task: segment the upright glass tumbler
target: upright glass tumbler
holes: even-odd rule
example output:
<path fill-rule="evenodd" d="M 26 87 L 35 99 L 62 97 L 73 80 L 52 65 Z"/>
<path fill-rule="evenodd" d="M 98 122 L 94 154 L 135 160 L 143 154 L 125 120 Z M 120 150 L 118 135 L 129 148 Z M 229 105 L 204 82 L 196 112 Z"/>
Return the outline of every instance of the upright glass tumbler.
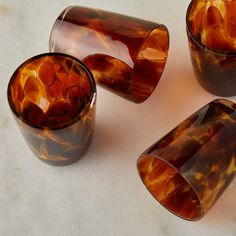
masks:
<path fill-rule="evenodd" d="M 236 95 L 236 18 L 236 1 L 228 0 L 192 0 L 188 8 L 186 17 L 187 27 L 187 32 L 189 43 L 192 62 L 196 76 L 201 86 L 209 92 L 219 96 L 223 96 L 227 97 Z"/>
<path fill-rule="evenodd" d="M 214 204 L 234 178 L 236 167 L 236 104 L 226 100 L 220 99 L 212 102 L 202 108 L 187 119 L 148 149 L 139 157 L 137 164 L 138 171 L 143 182 L 146 187 L 155 198 L 166 208 L 178 216 L 188 220 L 197 220 L 204 216 L 207 212 Z"/>
<path fill-rule="evenodd" d="M 95 113 L 96 93 L 95 81 L 85 65 L 75 58 L 67 55 L 56 53 L 40 54 L 32 58 L 23 63 L 15 72 L 11 78 L 8 87 L 8 100 L 16 121 L 27 143 L 34 154 L 42 160 L 49 164 L 56 165 L 66 165 L 76 162 L 86 150 L 91 140 L 94 128 Z"/>
<path fill-rule="evenodd" d="M 169 36 L 167 28 L 164 25 L 142 20 L 127 16 L 100 10 L 77 6 L 67 7 L 60 15 L 57 19 L 52 29 L 49 43 L 50 51 L 67 53 L 76 57 L 83 61 L 91 71 L 95 79 L 96 83 L 112 92 L 136 103 L 141 103 L 149 97 L 155 88 L 160 79 L 166 63 L 169 45 Z"/>

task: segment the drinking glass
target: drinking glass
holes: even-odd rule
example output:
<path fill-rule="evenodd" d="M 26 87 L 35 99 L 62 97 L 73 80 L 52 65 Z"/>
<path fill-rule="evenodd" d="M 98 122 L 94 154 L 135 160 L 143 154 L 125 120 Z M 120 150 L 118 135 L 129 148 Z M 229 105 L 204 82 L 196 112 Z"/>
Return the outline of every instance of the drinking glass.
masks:
<path fill-rule="evenodd" d="M 192 0 L 188 8 L 186 17 L 187 27 L 187 32 L 191 58 L 195 74 L 201 86 L 209 92 L 219 96 L 223 96 L 227 97 L 236 95 L 236 30 L 235 32 L 236 24 L 236 1 L 228 0 Z"/>
<path fill-rule="evenodd" d="M 73 163 L 77 161 L 87 149 L 92 137 L 94 127 L 96 100 L 96 89 L 95 82 L 92 75 L 84 64 L 74 57 L 58 53 L 46 53 L 31 58 L 19 66 L 11 78 L 8 87 L 8 101 L 17 123 L 27 143 L 34 154 L 42 160 L 49 164 L 56 165 L 65 165 Z"/>
<path fill-rule="evenodd" d="M 178 216 L 191 221 L 199 219 L 204 216 L 220 197 L 233 179 L 236 171 L 236 104 L 230 101 L 222 99 L 218 99 L 210 103 L 202 108 L 180 124 L 148 149 L 139 157 L 137 164 L 139 174 L 144 184 L 150 193 L 166 208 Z"/>
<path fill-rule="evenodd" d="M 136 103 L 140 103 L 146 100 L 154 90 L 160 79 L 166 63 L 169 45 L 169 36 L 167 28 L 163 24 L 159 24 L 119 14 L 106 11 L 78 6 L 72 6 L 66 8 L 58 17 L 52 29 L 49 44 L 50 52 L 60 52 L 72 55 L 83 61 L 91 71 L 97 84 L 110 91 L 120 96 Z"/>

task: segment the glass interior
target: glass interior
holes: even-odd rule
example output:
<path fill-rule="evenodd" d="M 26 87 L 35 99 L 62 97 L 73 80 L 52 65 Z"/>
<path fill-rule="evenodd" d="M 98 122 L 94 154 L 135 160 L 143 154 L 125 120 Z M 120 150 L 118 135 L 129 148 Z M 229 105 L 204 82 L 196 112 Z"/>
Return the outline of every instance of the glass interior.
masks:
<path fill-rule="evenodd" d="M 46 127 L 54 129 L 62 127 L 72 123 L 79 118 L 83 111 L 90 103 L 93 93 L 91 78 L 83 65 L 71 57 L 59 54 L 44 54 L 30 59 L 20 66 L 14 74 L 11 79 L 8 92 L 10 104 L 15 114 L 24 122 L 32 126 L 40 128 Z"/>
<path fill-rule="evenodd" d="M 162 160 L 152 156 L 143 155 L 139 158 L 138 163 L 138 168 L 140 176 L 142 180 L 146 187 L 153 196 L 166 208 L 178 216 L 183 218 L 187 220 L 196 220 L 202 217 L 203 213 L 201 203 L 196 193 L 191 186 L 182 176 L 176 169 L 166 162 Z"/>
<path fill-rule="evenodd" d="M 228 0 L 193 0 L 190 5 L 187 14 L 187 24 L 188 28 L 191 33 L 199 43 L 206 47 L 210 49 L 214 49 L 227 52 L 236 52 L 236 33 L 235 29 L 236 25 L 236 1 Z"/>
<path fill-rule="evenodd" d="M 164 25 L 160 25 L 151 32 L 148 36 L 144 42 L 136 60 L 132 80 L 131 82 L 133 97 L 139 101 L 143 101 L 149 97 L 154 90 L 159 81 L 164 70 L 167 59 L 169 46 L 169 35 L 168 30 Z"/>

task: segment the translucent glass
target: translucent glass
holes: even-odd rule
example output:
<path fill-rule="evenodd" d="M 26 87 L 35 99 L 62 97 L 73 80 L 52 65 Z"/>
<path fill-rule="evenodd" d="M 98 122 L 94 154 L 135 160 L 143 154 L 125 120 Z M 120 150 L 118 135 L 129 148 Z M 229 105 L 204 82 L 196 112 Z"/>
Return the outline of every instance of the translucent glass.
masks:
<path fill-rule="evenodd" d="M 236 95 L 236 32 L 235 34 L 236 20 L 235 14 L 236 6 L 236 1 L 228 0 L 193 0 L 190 4 L 187 13 L 186 22 L 187 20 L 187 32 L 189 41 L 191 58 L 196 76 L 203 88 L 212 93 L 219 96 L 232 96 Z"/>
<path fill-rule="evenodd" d="M 137 103 L 141 103 L 148 98 L 155 88 L 159 81 L 166 63 L 169 45 L 169 36 L 167 28 L 163 25 L 122 15 L 101 10 L 94 9 L 83 7 L 75 6 L 66 8 L 57 19 L 52 29 L 49 45 L 52 52 L 60 52 L 72 55 L 83 61 L 91 71 L 94 76 L 96 83 L 110 91 L 120 96 Z"/>
<path fill-rule="evenodd" d="M 162 138 L 143 153 L 139 158 L 137 164 L 138 171 L 143 182 L 146 187 L 155 198 L 166 208 L 178 216 L 188 220 L 197 220 L 204 216 L 222 194 L 234 178 L 236 170 L 236 158 L 235 154 L 236 146 L 236 104 L 227 100 L 219 99 L 210 103 L 195 113 Z"/>
<path fill-rule="evenodd" d="M 8 87 L 8 100 L 17 123 L 27 143 L 35 155 L 49 164 L 56 165 L 66 165 L 77 161 L 86 150 L 91 140 L 94 128 L 96 95 L 96 89 L 94 79 L 84 64 L 72 57 L 67 55 L 56 53 L 40 54 L 32 58 L 23 63 L 15 72 L 11 78 Z"/>

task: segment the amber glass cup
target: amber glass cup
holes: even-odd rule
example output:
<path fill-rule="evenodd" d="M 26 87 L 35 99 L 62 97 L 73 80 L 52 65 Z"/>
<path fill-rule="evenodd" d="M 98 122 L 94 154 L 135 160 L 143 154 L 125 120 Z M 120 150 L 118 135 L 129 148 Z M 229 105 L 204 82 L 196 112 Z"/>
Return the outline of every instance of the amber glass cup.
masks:
<path fill-rule="evenodd" d="M 49 164 L 56 165 L 66 165 L 76 162 L 86 150 L 91 140 L 94 128 L 96 97 L 96 91 L 95 82 L 92 75 L 84 64 L 74 57 L 58 53 L 39 54 L 23 63 L 15 72 L 11 78 L 8 87 L 8 101 L 17 123 L 27 143 L 34 154 L 42 160 Z"/>
<path fill-rule="evenodd" d="M 226 100 L 220 99 L 212 102 L 205 106 L 187 119 L 148 149 L 139 157 L 137 164 L 138 171 L 144 184 L 151 194 L 166 208 L 178 216 L 191 221 L 201 219 L 214 204 L 234 178 L 236 167 L 236 158 L 235 154 L 236 146 L 236 104 Z"/>
<path fill-rule="evenodd" d="M 187 32 L 189 43 L 192 62 L 196 76 L 200 84 L 209 92 L 219 96 L 223 96 L 227 97 L 236 95 L 236 30 L 235 32 L 236 24 L 236 1 L 228 0 L 193 0 L 188 7 L 186 19 L 187 25 Z"/>
<path fill-rule="evenodd" d="M 166 63 L 169 45 L 169 36 L 167 28 L 163 25 L 127 16 L 100 10 L 77 6 L 67 7 L 60 15 L 57 19 L 52 29 L 49 43 L 50 51 L 66 53 L 75 56 L 84 62 L 91 71 L 97 84 L 118 95 L 136 103 L 141 103 L 149 97 L 155 88 L 159 81 Z"/>

